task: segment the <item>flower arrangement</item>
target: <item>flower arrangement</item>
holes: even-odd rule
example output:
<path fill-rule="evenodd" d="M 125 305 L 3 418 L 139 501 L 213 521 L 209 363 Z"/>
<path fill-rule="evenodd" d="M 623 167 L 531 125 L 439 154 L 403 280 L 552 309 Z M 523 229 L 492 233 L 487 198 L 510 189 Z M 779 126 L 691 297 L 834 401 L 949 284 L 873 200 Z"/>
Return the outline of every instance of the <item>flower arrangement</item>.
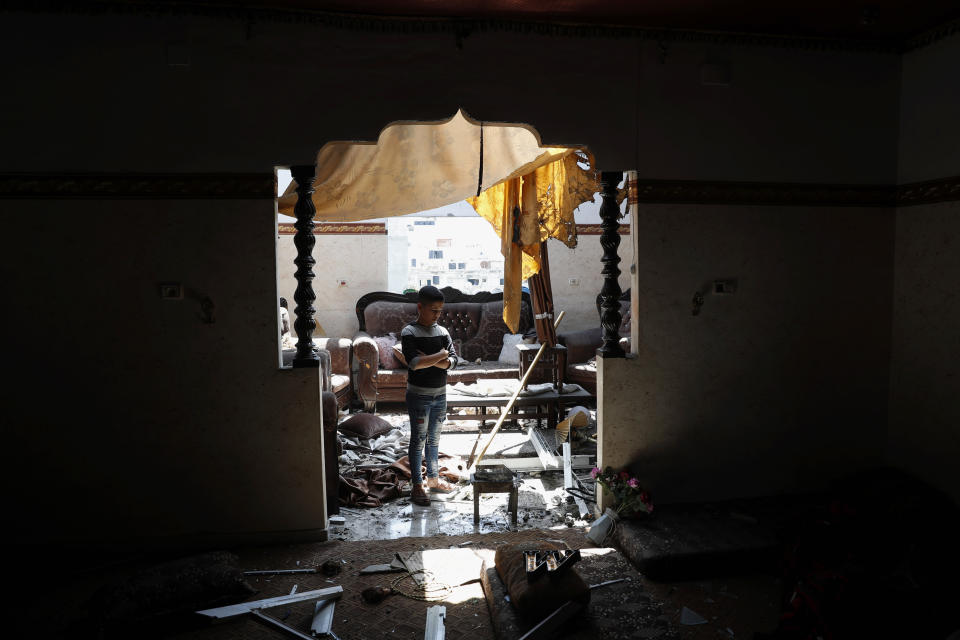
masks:
<path fill-rule="evenodd" d="M 591 477 L 595 479 L 597 483 L 613 494 L 618 502 L 614 512 L 618 515 L 630 516 L 638 514 L 650 514 L 653 510 L 653 504 L 649 494 L 641 485 L 638 479 L 632 476 L 626 471 L 614 472 L 613 468 L 608 466 L 602 471 L 595 466 L 591 471 Z"/>

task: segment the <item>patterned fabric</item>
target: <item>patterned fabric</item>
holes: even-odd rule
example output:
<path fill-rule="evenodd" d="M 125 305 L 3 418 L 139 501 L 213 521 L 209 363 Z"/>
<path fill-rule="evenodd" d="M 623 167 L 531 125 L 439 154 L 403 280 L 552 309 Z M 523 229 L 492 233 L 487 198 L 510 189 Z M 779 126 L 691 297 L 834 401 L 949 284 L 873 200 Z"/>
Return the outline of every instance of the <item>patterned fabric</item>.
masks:
<path fill-rule="evenodd" d="M 381 132 L 376 143 L 331 142 L 323 146 L 317 156 L 313 200 L 318 220 L 343 222 L 409 214 L 455 203 L 477 194 L 478 188 L 485 189 L 572 153 L 572 149 L 561 147 L 541 147 L 536 134 L 524 125 L 483 124 L 471 121 L 459 112 L 447 121 L 432 123 L 394 123 Z M 279 213 L 291 214 L 296 202 L 296 182 L 292 183 L 278 200 Z M 481 131 L 483 138 L 483 183 L 478 185 Z"/>
<path fill-rule="evenodd" d="M 453 339 L 458 355 L 471 363 L 478 358 L 485 361 L 498 359 L 502 344 L 503 335 L 510 332 L 502 319 L 503 302 L 488 302 L 484 303 L 447 303 L 437 323 L 447 329 Z M 400 332 L 404 326 L 416 319 L 416 303 L 407 303 L 384 301 L 374 301 L 364 308 L 365 330 L 374 338 Z M 527 319 L 530 314 L 525 300 L 521 305 L 519 334 L 527 332 L 531 327 Z"/>
<path fill-rule="evenodd" d="M 397 339 L 393 333 L 388 335 L 372 337 L 377 346 L 379 363 L 380 367 L 386 369 L 395 369 L 401 366 L 394 354 L 393 346 L 397 344 Z"/>

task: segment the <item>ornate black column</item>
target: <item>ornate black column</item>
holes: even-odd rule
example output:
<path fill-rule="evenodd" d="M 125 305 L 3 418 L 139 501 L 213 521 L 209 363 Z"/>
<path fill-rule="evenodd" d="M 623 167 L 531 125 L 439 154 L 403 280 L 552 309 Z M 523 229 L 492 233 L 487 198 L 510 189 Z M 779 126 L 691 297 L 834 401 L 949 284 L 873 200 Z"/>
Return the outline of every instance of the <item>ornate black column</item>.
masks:
<path fill-rule="evenodd" d="M 622 291 L 617 280 L 620 273 L 618 249 L 620 243 L 619 228 L 620 211 L 616 201 L 618 184 L 623 178 L 622 172 L 601 172 L 600 183 L 602 202 L 599 214 L 602 220 L 601 226 L 602 230 L 600 241 L 603 251 L 602 259 L 604 281 L 601 290 L 601 318 L 603 344 L 598 350 L 598 356 L 613 358 L 622 358 L 626 355 L 619 343 L 620 339 L 619 328 L 622 318 L 620 311 L 620 298 Z"/>
<path fill-rule="evenodd" d="M 316 310 L 313 304 L 316 298 L 312 285 L 315 275 L 312 269 L 315 263 L 312 253 L 316 240 L 313 233 L 315 208 L 312 198 L 314 177 L 316 169 L 315 165 L 300 165 L 291 167 L 291 174 L 297 185 L 297 200 L 294 210 L 296 221 L 294 225 L 297 231 L 294 237 L 294 243 L 297 249 L 297 256 L 294 262 L 297 266 L 295 277 L 298 283 L 294 294 L 296 319 L 293 326 L 298 337 L 295 356 L 292 363 L 293 367 L 320 367 L 320 362 L 311 336 L 316 326 L 314 319 Z"/>

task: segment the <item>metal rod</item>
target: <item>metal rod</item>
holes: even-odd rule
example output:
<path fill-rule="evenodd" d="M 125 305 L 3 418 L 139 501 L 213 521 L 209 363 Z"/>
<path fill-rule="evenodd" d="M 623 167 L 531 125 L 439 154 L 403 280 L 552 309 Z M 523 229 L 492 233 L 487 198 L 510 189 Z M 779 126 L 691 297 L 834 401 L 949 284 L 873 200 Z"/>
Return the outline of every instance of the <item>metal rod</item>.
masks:
<path fill-rule="evenodd" d="M 502 411 L 486 443 L 475 460 L 469 460 L 467 466 L 472 469 L 478 464 L 483 457 L 513 406 L 528 380 L 545 349 L 548 345 L 544 342 L 541 346 L 520 382 L 517 389 L 506 406 Z M 565 311 L 561 311 L 557 317 L 553 327 L 557 328 L 565 315 Z M 482 432 L 478 437 L 477 442 L 483 436 Z"/>
<path fill-rule="evenodd" d="M 256 609 L 268 608 L 287 604 L 318 599 L 332 599 L 339 598 L 344 591 L 341 586 L 302 592 L 291 595 L 282 596 L 199 611 L 196 613 L 215 620 L 225 620 L 244 615 Z"/>
<path fill-rule="evenodd" d="M 243 574 L 248 576 L 257 575 L 279 575 L 302 574 L 312 574 L 318 572 L 316 567 L 312 568 L 296 569 L 268 570 L 258 570 L 244 571 Z"/>
<path fill-rule="evenodd" d="M 603 582 L 597 584 L 589 585 L 589 589 L 594 589 L 605 586 L 625 581 L 629 581 L 629 578 L 619 578 L 621 579 L 616 579 Z"/>
<path fill-rule="evenodd" d="M 302 640 L 316 640 L 315 637 L 302 632 L 286 624 L 280 620 L 267 615 L 258 610 L 254 609 L 249 612 L 255 619 L 264 623 L 282 630 L 289 634 Z"/>

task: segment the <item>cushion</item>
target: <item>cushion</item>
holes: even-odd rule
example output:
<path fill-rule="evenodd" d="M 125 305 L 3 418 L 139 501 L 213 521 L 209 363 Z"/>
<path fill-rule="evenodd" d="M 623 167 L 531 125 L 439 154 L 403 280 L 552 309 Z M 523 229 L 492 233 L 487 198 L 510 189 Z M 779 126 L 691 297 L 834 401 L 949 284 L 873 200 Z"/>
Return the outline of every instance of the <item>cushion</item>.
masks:
<path fill-rule="evenodd" d="M 394 334 L 389 335 L 373 337 L 374 342 L 377 343 L 379 364 L 381 368 L 388 369 L 395 369 L 401 367 L 396 358 L 392 347 L 397 344 L 397 340 Z"/>
<path fill-rule="evenodd" d="M 349 435 L 353 435 L 367 439 L 374 438 L 390 431 L 393 429 L 392 425 L 385 420 L 375 415 L 368 413 L 358 413 L 338 424 L 338 431 L 342 432 Z"/>
<path fill-rule="evenodd" d="M 400 343 L 396 343 L 391 349 L 394 354 L 394 358 L 398 365 L 394 367 L 390 367 L 391 369 L 404 368 L 408 368 L 407 362 L 403 354 L 402 350 L 402 346 Z"/>
<path fill-rule="evenodd" d="M 498 361 L 502 363 L 519 365 L 519 352 L 516 346 L 523 341 L 523 334 L 503 334 L 503 345 L 499 356 Z"/>
<path fill-rule="evenodd" d="M 342 390 L 348 387 L 350 383 L 350 377 L 345 375 L 339 374 L 331 374 L 331 385 L 332 391 L 337 392 Z"/>
<path fill-rule="evenodd" d="M 520 615 L 527 620 L 541 620 L 566 601 L 574 601 L 586 606 L 590 599 L 590 590 L 573 566 L 556 579 L 551 579 L 545 575 L 530 583 L 527 578 L 523 552 L 527 550 L 558 550 L 562 548 L 545 541 L 530 541 L 522 543 L 504 544 L 497 548 L 495 556 L 495 567 L 510 596 L 510 602 Z"/>

